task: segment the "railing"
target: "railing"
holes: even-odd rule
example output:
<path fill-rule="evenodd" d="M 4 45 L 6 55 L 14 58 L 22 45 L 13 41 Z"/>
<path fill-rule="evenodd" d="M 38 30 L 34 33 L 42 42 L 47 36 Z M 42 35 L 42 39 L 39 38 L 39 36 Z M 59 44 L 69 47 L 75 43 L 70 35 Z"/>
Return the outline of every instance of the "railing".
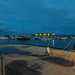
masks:
<path fill-rule="evenodd" d="M 0 56 L 0 75 L 5 75 L 5 59 L 25 59 L 23 60 L 28 59 L 38 59 L 42 58 L 40 59 L 45 58 L 52 56 L 55 56 L 60 53 L 68 47 L 68 45 L 73 41 L 71 40 L 66 46 L 63 50 L 60 51 L 53 55 L 44 56 L 40 57 L 36 57 L 26 58 L 14 58 L 2 56 Z"/>

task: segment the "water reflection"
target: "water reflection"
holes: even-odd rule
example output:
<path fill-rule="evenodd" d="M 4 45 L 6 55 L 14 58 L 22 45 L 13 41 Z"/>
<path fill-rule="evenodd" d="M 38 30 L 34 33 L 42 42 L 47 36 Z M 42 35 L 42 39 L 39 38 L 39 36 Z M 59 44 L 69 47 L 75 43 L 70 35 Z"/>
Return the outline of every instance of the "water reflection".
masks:
<path fill-rule="evenodd" d="M 54 41 L 53 39 L 52 45 L 54 46 Z"/>

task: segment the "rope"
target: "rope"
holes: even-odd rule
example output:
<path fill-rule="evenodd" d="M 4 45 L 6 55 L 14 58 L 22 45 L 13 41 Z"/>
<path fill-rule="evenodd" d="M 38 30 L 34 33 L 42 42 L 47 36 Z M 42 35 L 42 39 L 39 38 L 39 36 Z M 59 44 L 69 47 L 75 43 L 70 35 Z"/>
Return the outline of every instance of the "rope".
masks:
<path fill-rule="evenodd" d="M 54 56 L 65 50 L 66 47 L 67 49 L 68 45 L 73 41 L 71 39 L 70 41 L 64 49 L 60 51 L 54 55 L 52 56 Z"/>
<path fill-rule="evenodd" d="M 71 39 L 70 41 L 63 50 L 62 50 L 58 52 L 54 55 L 45 56 L 41 57 L 37 57 L 27 58 L 17 58 L 5 57 L 5 59 L 36 59 L 47 58 L 51 56 L 54 56 L 60 53 L 65 50 L 65 48 L 69 47 L 68 46 L 72 41 Z"/>

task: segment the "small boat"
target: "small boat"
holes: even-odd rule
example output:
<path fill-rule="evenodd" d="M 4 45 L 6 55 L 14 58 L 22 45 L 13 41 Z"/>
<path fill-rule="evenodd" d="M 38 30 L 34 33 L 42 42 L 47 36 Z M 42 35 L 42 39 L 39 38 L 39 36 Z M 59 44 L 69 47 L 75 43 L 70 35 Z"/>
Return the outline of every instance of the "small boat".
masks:
<path fill-rule="evenodd" d="M 34 39 L 36 39 L 36 40 L 41 38 L 39 36 L 35 36 Z"/>
<path fill-rule="evenodd" d="M 40 38 L 41 41 L 47 41 L 47 38 Z"/>
<path fill-rule="evenodd" d="M 0 40 L 9 40 L 9 38 L 8 37 L 0 36 Z"/>
<path fill-rule="evenodd" d="M 75 37 L 70 36 L 72 37 L 69 38 L 74 39 L 75 39 Z"/>
<path fill-rule="evenodd" d="M 24 37 L 20 36 L 16 38 L 18 39 L 16 40 L 30 40 L 30 38 L 28 37 Z"/>
<path fill-rule="evenodd" d="M 47 38 L 43 37 L 39 39 L 42 41 L 49 41 L 53 39 L 51 38 Z"/>
<path fill-rule="evenodd" d="M 59 38 L 59 40 L 68 40 L 68 38 L 66 37 L 61 37 L 63 38 Z"/>

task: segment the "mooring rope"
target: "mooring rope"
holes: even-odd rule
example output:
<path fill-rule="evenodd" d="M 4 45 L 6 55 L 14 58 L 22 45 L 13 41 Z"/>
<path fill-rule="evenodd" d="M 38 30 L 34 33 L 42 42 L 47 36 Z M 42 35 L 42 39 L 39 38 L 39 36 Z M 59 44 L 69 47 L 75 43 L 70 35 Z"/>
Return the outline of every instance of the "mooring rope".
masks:
<path fill-rule="evenodd" d="M 54 55 L 50 55 L 41 57 L 37 57 L 27 58 L 15 58 L 9 57 L 5 57 L 5 59 L 38 59 L 47 58 L 51 56 L 54 56 L 60 53 L 66 49 L 72 41 L 71 39 L 70 41 L 63 50 L 62 50 L 58 52 Z"/>

